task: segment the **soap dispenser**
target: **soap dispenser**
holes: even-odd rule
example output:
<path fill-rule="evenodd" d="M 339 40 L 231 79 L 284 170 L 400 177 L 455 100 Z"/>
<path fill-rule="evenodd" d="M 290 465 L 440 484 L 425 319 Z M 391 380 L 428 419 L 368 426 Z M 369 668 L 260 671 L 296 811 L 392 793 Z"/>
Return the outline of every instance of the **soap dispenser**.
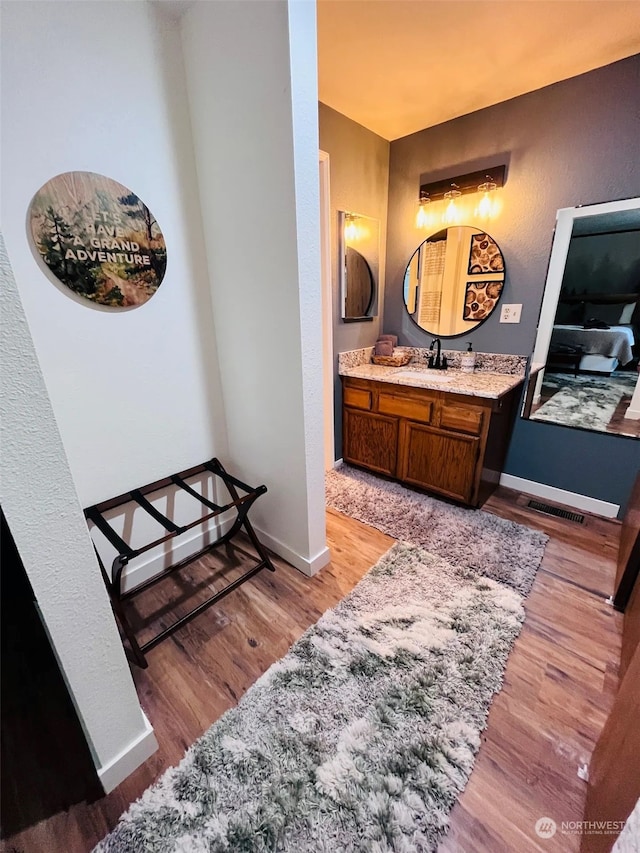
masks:
<path fill-rule="evenodd" d="M 467 373 L 473 373 L 475 368 L 476 355 L 472 348 L 472 342 L 468 342 L 468 346 L 467 351 L 462 354 L 461 359 L 461 371 Z"/>

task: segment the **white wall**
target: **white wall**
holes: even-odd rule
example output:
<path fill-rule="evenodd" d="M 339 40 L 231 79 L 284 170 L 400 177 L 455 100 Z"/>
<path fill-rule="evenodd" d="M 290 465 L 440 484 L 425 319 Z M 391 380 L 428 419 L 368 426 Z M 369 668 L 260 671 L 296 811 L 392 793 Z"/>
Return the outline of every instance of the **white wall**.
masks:
<path fill-rule="evenodd" d="M 217 455 L 226 456 L 226 439 L 201 222 L 177 27 L 159 27 L 153 6 L 145 2 L 82 2 L 5 3 L 3 10 L 3 80 L 2 213 L 7 247 L 82 506 L 87 506 Z M 49 281 L 34 260 L 27 238 L 26 217 L 31 198 L 41 185 L 58 173 L 73 170 L 97 171 L 119 181 L 140 196 L 156 216 L 166 239 L 168 260 L 166 276 L 156 295 L 142 307 L 124 312 L 111 312 L 71 299 Z"/>
<path fill-rule="evenodd" d="M 77 509 L 226 452 L 225 427 L 179 35 L 177 28 L 160 25 L 151 4 L 140 2 L 59 2 L 4 3 L 2 37 L 2 217 L 8 252 L 44 378 L 53 411 L 45 415 L 28 383 L 13 387 L 21 411 L 7 412 L 13 443 L 3 448 L 3 464 L 14 466 L 6 496 L 8 519 L 74 700 L 82 717 L 105 787 L 115 784 L 147 756 L 149 727 L 142 717 L 85 525 Z M 149 205 L 163 230 L 168 249 L 168 272 L 157 294 L 143 307 L 127 312 L 107 312 L 68 297 L 39 269 L 27 240 L 27 212 L 33 194 L 52 176 L 71 169 L 104 173 L 134 190 Z M 56 429 L 60 433 L 78 496 L 74 492 Z"/>
<path fill-rule="evenodd" d="M 192 138 L 179 28 L 148 2 L 57 2 L 4 3 L 2 39 L 2 221 L 17 286 L 9 325 L 19 320 L 22 337 L 30 330 L 41 369 L 26 347 L 17 348 L 7 371 L 9 432 L 7 516 L 106 787 L 111 787 L 149 753 L 154 738 L 138 706 L 79 508 L 218 455 L 241 479 L 270 487 L 253 515 L 269 546 L 310 574 L 326 562 L 322 452 L 321 317 L 317 168 L 317 104 L 314 3 L 198 3 L 187 15 L 185 42 L 195 134 Z M 167 274 L 156 295 L 141 308 L 115 313 L 72 299 L 48 280 L 34 258 L 26 234 L 27 211 L 35 191 L 55 174 L 74 170 L 96 171 L 116 179 L 139 195 L 154 213 L 164 233 L 168 252 Z M 32 373 L 28 383 L 19 379 L 23 367 Z"/>
<path fill-rule="evenodd" d="M 0 234 L 0 287 L 2 347 L 1 393 L 2 407 L 2 507 L 35 595 L 46 628 L 86 736 L 99 776 L 108 791 L 157 748 L 156 740 L 142 712 L 92 548 L 56 423 L 4 246 Z"/>
<path fill-rule="evenodd" d="M 253 517 L 268 544 L 302 570 L 313 572 L 328 560 L 325 542 L 322 448 L 321 311 L 317 164 L 318 160 L 315 4 L 272 0 L 268 2 L 224 0 L 193 5 L 183 18 L 183 42 L 196 158 L 217 337 L 222 367 L 222 385 L 228 429 L 229 457 L 242 478 L 267 483 L 270 492 L 256 504 Z"/>

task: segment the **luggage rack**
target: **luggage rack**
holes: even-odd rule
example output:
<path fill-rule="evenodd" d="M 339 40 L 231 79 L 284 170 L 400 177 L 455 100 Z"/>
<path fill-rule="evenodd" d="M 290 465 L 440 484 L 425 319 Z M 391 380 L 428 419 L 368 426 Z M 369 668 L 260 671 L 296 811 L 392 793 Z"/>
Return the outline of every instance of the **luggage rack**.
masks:
<path fill-rule="evenodd" d="M 94 525 L 117 551 L 109 576 L 94 541 L 94 548 L 116 617 L 129 644 L 128 655 L 141 669 L 148 666 L 145 653 L 263 569 L 275 570 L 266 550 L 259 540 L 247 516 L 256 499 L 268 491 L 264 485 L 253 488 L 227 473 L 217 458 L 202 464 L 133 490 L 85 509 L 85 518 Z M 124 603 L 148 589 L 166 577 L 206 553 L 232 540 L 243 529 L 257 552 L 258 562 L 243 574 L 143 644 L 139 644 L 124 608 Z M 236 509 L 236 518 L 227 533 L 197 552 L 171 566 L 152 578 L 128 591 L 122 589 L 123 570 L 130 560 L 151 549 L 182 534 L 190 529 L 233 509 Z M 103 514 L 128 503 L 136 504 L 143 509 L 166 530 L 167 534 L 138 548 L 131 547 L 114 529 Z M 159 511 L 145 496 L 169 486 L 180 488 L 212 511 L 185 525 L 178 525 Z M 210 473 L 222 480 L 232 498 L 231 502 L 221 506 L 206 498 L 185 481 L 202 473 Z M 241 496 L 238 489 L 245 493 Z"/>

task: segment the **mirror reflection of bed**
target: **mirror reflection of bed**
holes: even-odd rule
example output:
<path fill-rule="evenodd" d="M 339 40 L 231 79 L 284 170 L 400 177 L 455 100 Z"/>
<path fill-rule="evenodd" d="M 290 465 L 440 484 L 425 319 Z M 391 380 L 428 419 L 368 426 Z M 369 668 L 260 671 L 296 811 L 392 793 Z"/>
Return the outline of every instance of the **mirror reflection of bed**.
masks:
<path fill-rule="evenodd" d="M 640 435 L 640 420 L 629 419 L 625 416 L 637 383 L 637 358 L 633 354 L 640 349 L 640 298 L 638 294 L 590 294 L 568 296 L 561 292 L 552 333 L 546 367 L 539 398 L 533 405 L 531 418 L 600 431 Z"/>
<path fill-rule="evenodd" d="M 559 211 L 558 221 L 532 365 L 531 380 L 524 416 L 537 421 L 640 438 L 640 199 Z"/>

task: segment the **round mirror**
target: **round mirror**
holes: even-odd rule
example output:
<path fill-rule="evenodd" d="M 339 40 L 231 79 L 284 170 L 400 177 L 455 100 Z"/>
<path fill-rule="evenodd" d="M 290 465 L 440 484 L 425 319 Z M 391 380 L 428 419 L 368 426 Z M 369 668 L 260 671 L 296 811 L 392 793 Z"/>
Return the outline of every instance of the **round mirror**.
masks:
<path fill-rule="evenodd" d="M 422 329 L 439 337 L 451 337 L 466 334 L 486 320 L 497 306 L 504 284 L 505 270 L 503 256 L 495 240 L 483 230 L 469 226 L 451 226 L 428 237 L 413 254 L 405 271 L 403 293 L 406 308 L 412 320 Z"/>
<path fill-rule="evenodd" d="M 345 296 L 344 317 L 349 319 L 366 317 L 369 313 L 374 295 L 374 283 L 371 270 L 365 258 L 357 250 L 347 246 L 345 256 Z"/>

